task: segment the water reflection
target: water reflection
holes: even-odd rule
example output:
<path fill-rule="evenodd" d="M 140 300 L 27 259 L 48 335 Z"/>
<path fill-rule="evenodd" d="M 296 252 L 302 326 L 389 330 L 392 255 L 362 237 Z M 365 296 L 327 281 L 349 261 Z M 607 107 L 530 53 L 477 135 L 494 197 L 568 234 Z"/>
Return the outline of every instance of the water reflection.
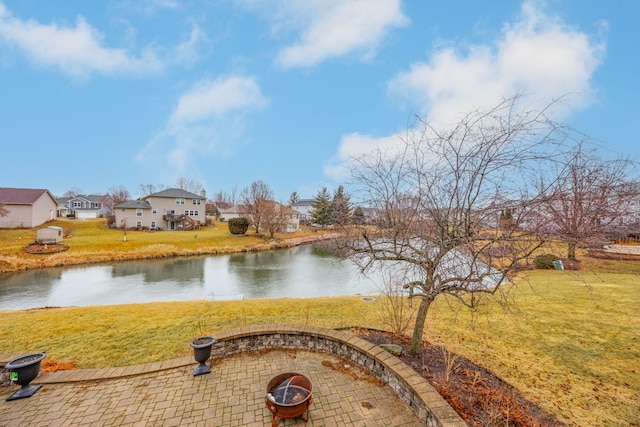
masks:
<path fill-rule="evenodd" d="M 141 275 L 144 282 L 151 284 L 168 280 L 174 281 L 179 285 L 188 285 L 195 282 L 202 283 L 204 280 L 204 269 L 205 257 L 194 257 L 192 258 L 163 259 L 150 262 L 146 261 L 142 262 L 122 262 L 113 265 L 112 275 L 114 278 Z"/>
<path fill-rule="evenodd" d="M 297 297 L 311 297 L 377 293 L 377 287 L 374 282 L 359 275 L 357 270 L 351 263 L 340 260 L 325 251 L 309 246 L 302 246 L 283 250 L 212 256 L 119 262 L 90 266 L 46 269 L 4 274 L 0 275 L 0 309 L 20 309 L 50 306 L 76 306 L 201 299 L 210 299 L 217 296 L 242 294 L 246 298 Z"/>

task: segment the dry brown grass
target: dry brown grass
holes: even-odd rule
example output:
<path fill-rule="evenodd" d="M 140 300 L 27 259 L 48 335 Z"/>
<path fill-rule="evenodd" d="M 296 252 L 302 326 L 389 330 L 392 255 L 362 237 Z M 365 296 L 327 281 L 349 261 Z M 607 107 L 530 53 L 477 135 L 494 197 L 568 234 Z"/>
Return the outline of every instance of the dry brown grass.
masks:
<path fill-rule="evenodd" d="M 490 370 L 516 387 L 528 397 L 571 426 L 640 426 L 640 374 L 638 370 L 638 349 L 640 345 L 640 262 L 590 259 L 581 254 L 583 271 L 540 270 L 523 272 L 515 281 L 517 286 L 504 287 L 503 300 L 490 300 L 473 312 L 461 309 L 459 304 L 444 298 L 437 300 L 428 318 L 426 338 L 468 358 Z M 270 323 L 290 323 L 329 327 L 358 326 L 381 329 L 381 302 L 364 302 L 358 297 L 308 299 L 275 299 L 220 302 L 201 301 L 0 312 L 0 349 L 4 352 L 45 350 L 51 359 L 64 362 L 77 361 L 80 367 L 117 366 L 161 360 L 188 354 L 190 338 L 201 333 L 200 326 L 212 333 L 234 327 Z M 93 261 L 111 255 L 128 259 L 204 250 L 250 250 L 266 243 L 250 233 L 244 238 L 231 237 L 223 224 L 197 232 L 127 233 L 128 241 L 122 243 L 122 231 L 109 230 L 88 222 L 74 222 L 73 237 L 65 241 L 72 249 L 62 254 L 41 257 L 22 253 L 22 246 L 36 238 L 33 230 L 0 230 L 0 265 L 35 265 L 32 260 L 44 260 L 41 264 Z M 509 300 L 508 311 L 502 304 Z"/>
<path fill-rule="evenodd" d="M 300 299 L 281 298 L 277 299 L 256 299 L 240 301 L 198 301 L 42 309 L 15 311 L 0 311 L 0 347 L 3 352 L 46 351 L 49 358 L 58 361 L 77 361 L 79 368 L 120 366 L 157 361 L 188 355 L 191 351 L 188 345 L 192 338 L 238 327 L 271 323 L 299 324 L 333 328 L 356 325 L 380 328 L 377 302 L 367 302 L 355 297 Z"/>
<path fill-rule="evenodd" d="M 113 260 L 126 260 L 224 253 L 285 247 L 288 239 L 321 235 L 322 233 L 314 233 L 308 228 L 295 233 L 276 233 L 273 240 L 267 240 L 250 229 L 245 236 L 234 236 L 229 233 L 227 223 L 218 223 L 193 231 L 127 231 L 125 242 L 123 230 L 108 229 L 105 219 L 79 220 L 65 220 L 56 221 L 48 224 L 62 227 L 67 237 L 62 242 L 70 248 L 65 252 L 47 255 L 41 254 L 28 254 L 23 250 L 26 245 L 34 241 L 36 237 L 36 229 L 22 230 L 0 229 L 0 273 L 35 268 L 102 262 Z"/>
<path fill-rule="evenodd" d="M 534 270 L 521 274 L 515 285 L 505 288 L 505 297 L 511 303 L 507 310 L 497 301 L 489 301 L 475 312 L 460 310 L 457 304 L 440 299 L 429 316 L 427 337 L 430 341 L 444 345 L 490 370 L 523 392 L 527 398 L 537 403 L 571 426 L 640 426 L 640 373 L 638 366 L 638 350 L 640 343 L 640 262 L 591 259 L 581 256 L 583 271 Z"/>

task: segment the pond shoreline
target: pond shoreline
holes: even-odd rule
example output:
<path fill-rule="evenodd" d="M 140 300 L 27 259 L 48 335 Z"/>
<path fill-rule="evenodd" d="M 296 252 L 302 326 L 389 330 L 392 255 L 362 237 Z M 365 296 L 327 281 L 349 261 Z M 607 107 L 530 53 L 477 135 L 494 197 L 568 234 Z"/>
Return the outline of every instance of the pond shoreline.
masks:
<path fill-rule="evenodd" d="M 34 269 L 103 263 L 117 261 L 127 261 L 208 255 L 221 255 L 233 253 L 242 253 L 291 248 L 296 246 L 315 243 L 332 239 L 338 237 L 339 233 L 319 233 L 316 235 L 274 240 L 250 246 L 205 246 L 196 249 L 182 248 L 168 244 L 162 248 L 154 245 L 152 250 L 118 251 L 104 251 L 89 253 L 75 254 L 71 251 L 66 251 L 61 257 L 61 253 L 47 254 L 32 254 L 28 257 L 11 257 L 0 253 L 0 274 L 24 271 Z"/>

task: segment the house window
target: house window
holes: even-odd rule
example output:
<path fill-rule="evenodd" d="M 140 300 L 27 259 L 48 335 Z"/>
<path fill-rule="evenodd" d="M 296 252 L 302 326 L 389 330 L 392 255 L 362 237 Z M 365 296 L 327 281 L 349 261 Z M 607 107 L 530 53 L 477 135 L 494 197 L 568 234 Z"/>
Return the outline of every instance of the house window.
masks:
<path fill-rule="evenodd" d="M 189 211 L 187 210 L 185 210 L 184 215 L 188 215 L 187 216 L 189 215 Z"/>
<path fill-rule="evenodd" d="M 151 229 L 155 229 L 156 227 L 156 221 L 151 221 L 150 223 L 150 227 Z"/>
<path fill-rule="evenodd" d="M 185 203 L 185 199 L 183 198 L 176 198 L 176 204 L 184 205 Z"/>
<path fill-rule="evenodd" d="M 152 214 L 157 214 L 157 209 L 152 209 Z"/>
<path fill-rule="evenodd" d="M 194 211 L 194 216 L 198 216 L 198 211 L 196 211 L 198 210 Z"/>
<path fill-rule="evenodd" d="M 143 216 L 143 210 L 141 209 L 136 209 L 136 216 L 139 217 Z"/>
<path fill-rule="evenodd" d="M 73 203 L 73 207 L 76 208 L 81 208 L 83 207 L 83 203 L 80 201 L 74 201 Z"/>
<path fill-rule="evenodd" d="M 136 226 L 137 228 L 142 227 L 142 223 L 141 221 L 137 221 L 136 224 Z"/>
<path fill-rule="evenodd" d="M 198 199 L 193 199 L 193 204 L 196 205 L 200 205 L 201 203 L 202 202 Z"/>
<path fill-rule="evenodd" d="M 173 215 L 175 214 L 175 210 L 167 210 L 167 214 L 169 215 Z"/>

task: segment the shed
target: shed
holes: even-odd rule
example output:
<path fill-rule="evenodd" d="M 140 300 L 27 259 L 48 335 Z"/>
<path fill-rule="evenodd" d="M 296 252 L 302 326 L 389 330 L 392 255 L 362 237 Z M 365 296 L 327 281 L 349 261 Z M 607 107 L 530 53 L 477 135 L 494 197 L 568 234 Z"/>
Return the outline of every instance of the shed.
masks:
<path fill-rule="evenodd" d="M 47 226 L 36 231 L 36 241 L 44 243 L 58 243 L 62 241 L 63 236 L 63 232 L 62 227 L 56 226 Z"/>

